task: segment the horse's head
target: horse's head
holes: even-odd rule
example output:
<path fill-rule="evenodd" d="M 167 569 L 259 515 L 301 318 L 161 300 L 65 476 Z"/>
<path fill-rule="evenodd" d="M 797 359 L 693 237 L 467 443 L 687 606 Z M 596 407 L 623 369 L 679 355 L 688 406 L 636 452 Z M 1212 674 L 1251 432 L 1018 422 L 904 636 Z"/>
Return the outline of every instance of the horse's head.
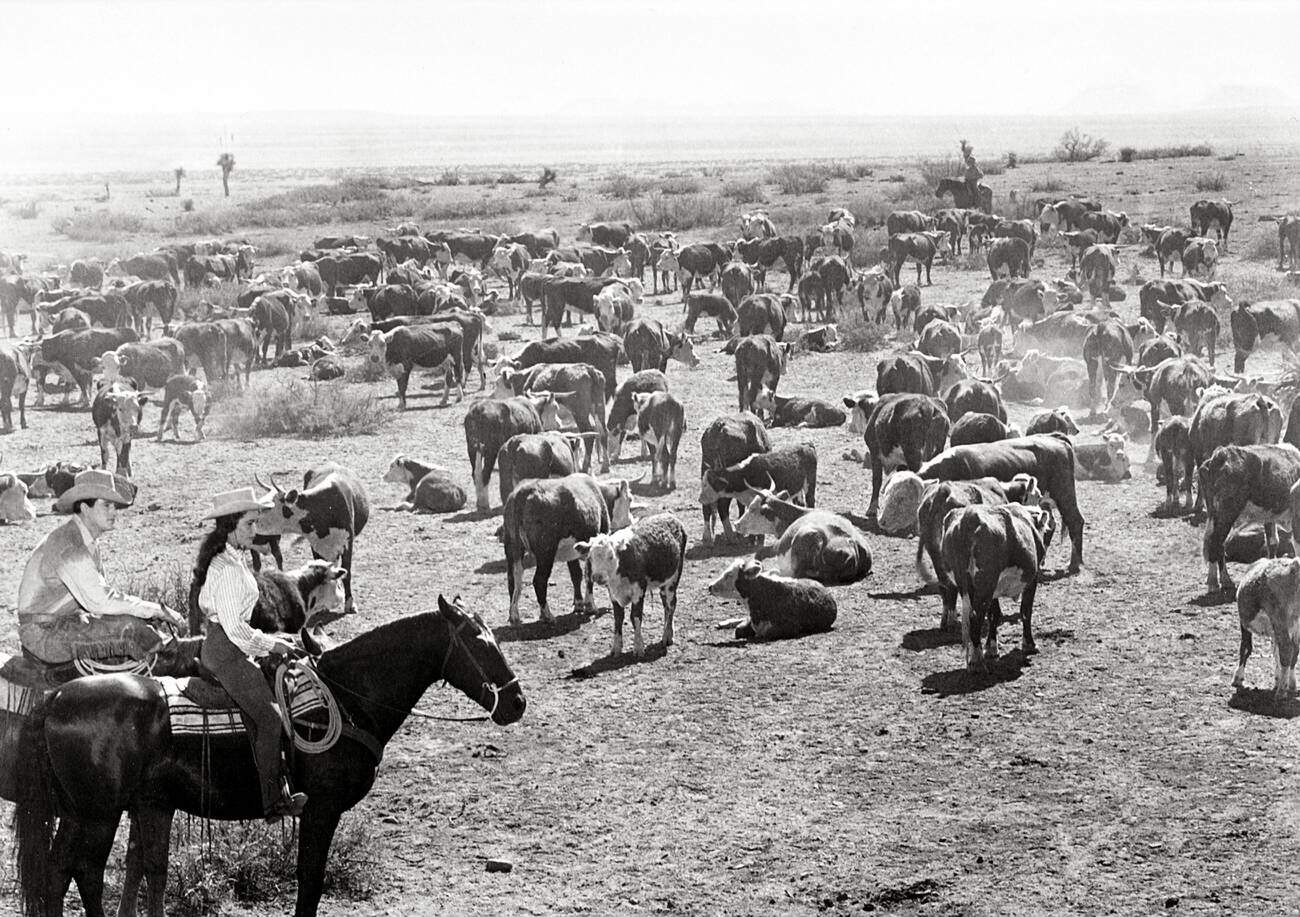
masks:
<path fill-rule="evenodd" d="M 466 613 L 457 597 L 450 603 L 440 594 L 438 599 L 439 615 L 447 624 L 450 637 L 440 676 L 488 710 L 493 721 L 500 725 L 507 725 L 520 719 L 524 715 L 527 703 L 520 684 L 490 630 L 479 615 Z"/>

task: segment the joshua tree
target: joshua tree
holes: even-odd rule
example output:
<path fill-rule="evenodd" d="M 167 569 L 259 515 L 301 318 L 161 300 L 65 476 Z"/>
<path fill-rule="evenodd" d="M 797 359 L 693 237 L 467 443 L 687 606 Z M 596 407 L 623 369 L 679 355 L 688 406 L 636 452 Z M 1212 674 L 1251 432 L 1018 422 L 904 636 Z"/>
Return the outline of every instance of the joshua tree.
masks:
<path fill-rule="evenodd" d="M 539 189 L 543 189 L 549 184 L 555 181 L 558 177 L 556 172 L 552 169 L 548 167 L 545 167 L 539 179 Z"/>
<path fill-rule="evenodd" d="M 227 152 L 223 152 L 217 161 L 217 165 L 221 167 L 224 195 L 229 198 L 229 187 L 228 183 L 229 177 L 235 166 L 235 159 L 232 153 Z"/>
<path fill-rule="evenodd" d="M 175 195 L 179 197 L 181 190 L 181 181 L 186 175 L 185 169 L 182 167 L 178 167 L 174 170 L 174 174 L 176 181 L 176 188 Z"/>

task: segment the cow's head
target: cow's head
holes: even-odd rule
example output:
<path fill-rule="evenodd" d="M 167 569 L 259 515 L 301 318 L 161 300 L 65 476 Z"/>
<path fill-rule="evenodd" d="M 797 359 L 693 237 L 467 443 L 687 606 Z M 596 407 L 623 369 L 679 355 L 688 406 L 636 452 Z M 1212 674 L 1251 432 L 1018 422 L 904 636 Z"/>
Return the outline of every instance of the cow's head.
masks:
<path fill-rule="evenodd" d="M 1036 477 L 1026 473 L 1021 473 L 1014 476 L 1004 489 L 1008 501 L 1022 504 L 1026 506 L 1038 506 L 1042 500 L 1043 496 Z"/>
<path fill-rule="evenodd" d="M 380 365 L 386 362 L 386 347 L 387 339 L 384 332 L 376 331 L 372 331 L 369 336 L 367 342 L 367 356 L 368 362 L 374 365 Z"/>
<path fill-rule="evenodd" d="M 572 423 L 572 414 L 561 406 L 556 397 L 555 393 L 547 392 L 525 393 L 525 395 L 537 411 L 544 431 L 560 430 L 567 414 L 568 419 Z"/>
<path fill-rule="evenodd" d="M 915 533 L 917 525 L 917 513 L 926 483 L 916 473 L 906 470 L 894 471 L 885 483 L 879 503 L 877 520 L 880 528 L 887 533 L 903 535 Z"/>
<path fill-rule="evenodd" d="M 305 627 L 313 623 L 326 623 L 319 617 L 325 615 L 332 619 L 346 614 L 345 592 L 343 582 L 347 572 L 343 568 L 325 560 L 311 560 L 297 570 L 290 572 L 290 576 L 297 580 L 304 595 L 306 610 Z"/>
<path fill-rule="evenodd" d="M 492 397 L 498 399 L 509 398 L 521 393 L 527 375 L 524 371 L 514 369 L 509 363 L 498 367 L 497 375 Z"/>
<path fill-rule="evenodd" d="M 1054 205 L 1048 204 L 1042 208 L 1038 221 L 1042 234 L 1047 235 L 1051 230 L 1059 227 L 1060 218 L 1057 210 Z"/>
<path fill-rule="evenodd" d="M 743 598 L 737 584 L 742 580 L 751 580 L 763 570 L 760 562 L 751 557 L 746 557 L 735 560 L 724 570 L 722 574 L 709 585 L 708 590 L 710 594 L 722 598 L 739 600 Z"/>
<path fill-rule="evenodd" d="M 102 382 L 106 383 L 111 382 L 121 377 L 123 368 L 123 362 L 115 351 L 106 351 L 102 355 L 92 362 L 92 368 L 98 369 L 102 376 Z"/>
<path fill-rule="evenodd" d="M 779 535 L 781 527 L 777 512 L 780 502 L 789 500 L 789 494 L 786 490 L 775 493 L 769 490 L 760 490 L 749 502 L 736 523 L 735 530 L 743 535 Z"/>
<path fill-rule="evenodd" d="M 777 355 L 781 373 L 784 374 L 787 370 L 789 357 L 794 347 L 793 342 L 781 342 L 777 344 Z"/>
<path fill-rule="evenodd" d="M 1210 306 L 1217 310 L 1231 310 L 1233 301 L 1227 292 L 1226 284 L 1222 282 L 1205 283 L 1204 287 Z"/>
<path fill-rule="evenodd" d="M 633 504 L 630 481 L 626 479 L 612 479 L 603 486 L 612 489 L 613 496 L 609 504 L 611 531 L 616 531 L 630 526 L 632 521 L 631 514 Z"/>
<path fill-rule="evenodd" d="M 691 336 L 684 332 L 668 335 L 669 349 L 668 357 L 692 368 L 698 366 L 700 362 L 695 352 L 694 343 Z"/>
<path fill-rule="evenodd" d="M 619 547 L 628 541 L 631 532 L 617 531 L 612 533 L 597 533 L 590 541 L 574 543 L 573 548 L 580 558 L 588 562 L 592 581 L 600 585 L 608 585 L 619 573 Z"/>
<path fill-rule="evenodd" d="M 7 523 L 32 521 L 37 517 L 34 507 L 28 498 L 28 488 L 15 474 L 0 474 L 0 522 Z"/>
<path fill-rule="evenodd" d="M 842 398 L 844 405 L 850 411 L 849 430 L 859 436 L 865 433 L 869 416 L 878 400 L 878 396 L 869 391 L 862 391 Z"/>
<path fill-rule="evenodd" d="M 655 265 L 655 270 L 664 273 L 670 272 L 675 273 L 681 270 L 676 253 L 670 250 L 665 250 L 658 258 Z"/>
<path fill-rule="evenodd" d="M 940 230 L 928 230 L 921 233 L 935 245 L 936 250 L 940 257 L 946 258 L 952 255 L 951 237 L 947 232 Z"/>
<path fill-rule="evenodd" d="M 776 409 L 775 394 L 773 389 L 767 385 L 763 385 L 755 397 L 753 404 L 753 412 L 761 416 L 773 417 Z"/>
<path fill-rule="evenodd" d="M 403 454 L 398 454 L 392 461 L 382 480 L 388 482 L 409 485 L 413 483 L 411 472 L 407 463 L 407 457 Z"/>
<path fill-rule="evenodd" d="M 583 222 L 578 228 L 576 238 L 579 241 L 590 241 L 592 237 L 591 224 Z"/>
<path fill-rule="evenodd" d="M 1135 347 L 1155 338 L 1157 333 L 1153 325 L 1149 319 L 1145 318 L 1140 318 L 1135 322 L 1125 326 Z"/>
<path fill-rule="evenodd" d="M 196 379 L 193 389 L 190 394 L 190 402 L 196 421 L 199 437 L 202 438 L 202 425 L 207 416 L 210 407 L 209 392 L 206 382 L 201 379 Z"/>

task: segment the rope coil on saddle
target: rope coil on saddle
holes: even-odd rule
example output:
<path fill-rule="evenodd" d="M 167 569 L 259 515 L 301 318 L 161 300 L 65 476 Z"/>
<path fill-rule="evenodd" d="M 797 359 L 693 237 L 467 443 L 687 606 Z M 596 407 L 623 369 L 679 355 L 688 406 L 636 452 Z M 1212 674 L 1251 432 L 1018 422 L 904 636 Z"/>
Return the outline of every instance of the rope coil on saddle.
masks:
<path fill-rule="evenodd" d="M 326 718 L 323 735 L 318 739 L 308 739 L 295 729 L 290 713 L 287 683 L 292 660 L 286 660 L 277 667 L 274 682 L 275 699 L 286 733 L 292 738 L 295 748 L 307 754 L 317 754 L 325 752 L 334 746 L 342 732 L 343 722 L 342 715 L 333 693 L 327 688 L 313 665 L 304 662 L 295 669 L 296 675 L 315 687 L 326 711 Z"/>

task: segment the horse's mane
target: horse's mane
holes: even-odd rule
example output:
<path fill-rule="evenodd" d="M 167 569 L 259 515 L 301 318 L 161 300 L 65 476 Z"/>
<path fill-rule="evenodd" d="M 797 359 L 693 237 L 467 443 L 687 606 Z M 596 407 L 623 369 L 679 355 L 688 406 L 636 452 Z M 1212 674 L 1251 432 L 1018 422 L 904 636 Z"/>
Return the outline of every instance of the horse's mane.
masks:
<path fill-rule="evenodd" d="M 348 641 L 323 653 L 321 657 L 322 665 L 346 665 L 382 653 L 392 653 L 395 647 L 411 645 L 418 641 L 418 634 L 427 632 L 441 615 L 435 612 L 426 612 L 400 618 L 380 625 L 355 637 Z"/>

